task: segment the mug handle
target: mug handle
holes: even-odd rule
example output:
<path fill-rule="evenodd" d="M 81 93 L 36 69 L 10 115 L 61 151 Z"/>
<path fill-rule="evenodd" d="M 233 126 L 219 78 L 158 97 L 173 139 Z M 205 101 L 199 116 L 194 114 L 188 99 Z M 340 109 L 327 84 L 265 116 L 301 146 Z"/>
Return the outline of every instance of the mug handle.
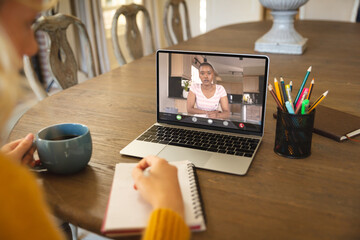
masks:
<path fill-rule="evenodd" d="M 29 169 L 32 171 L 35 172 L 43 172 L 47 171 L 47 168 L 40 164 L 40 165 L 35 166 Z"/>
<path fill-rule="evenodd" d="M 31 168 L 30 167 L 30 171 L 37 172 L 42 172 L 47 171 L 46 167 L 44 167 L 41 163 L 39 164 L 38 164 L 35 166 Z M 36 147 L 36 141 L 34 140 L 32 144 L 32 147 L 30 148 Z M 25 156 L 27 154 L 26 152 Z M 39 159 L 38 161 L 40 161 Z"/>

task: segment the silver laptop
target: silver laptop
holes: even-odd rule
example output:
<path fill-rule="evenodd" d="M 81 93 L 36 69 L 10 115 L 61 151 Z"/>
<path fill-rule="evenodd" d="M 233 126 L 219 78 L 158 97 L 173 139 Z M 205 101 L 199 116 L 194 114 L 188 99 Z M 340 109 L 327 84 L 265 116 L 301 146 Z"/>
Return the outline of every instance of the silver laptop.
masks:
<path fill-rule="evenodd" d="M 269 57 L 262 55 L 184 51 L 164 50 L 158 50 L 156 56 L 157 78 L 157 122 L 119 152 L 122 154 L 141 158 L 150 155 L 156 155 L 170 161 L 190 160 L 196 167 L 211 170 L 240 175 L 246 175 L 260 145 L 264 131 L 266 98 L 269 64 Z"/>

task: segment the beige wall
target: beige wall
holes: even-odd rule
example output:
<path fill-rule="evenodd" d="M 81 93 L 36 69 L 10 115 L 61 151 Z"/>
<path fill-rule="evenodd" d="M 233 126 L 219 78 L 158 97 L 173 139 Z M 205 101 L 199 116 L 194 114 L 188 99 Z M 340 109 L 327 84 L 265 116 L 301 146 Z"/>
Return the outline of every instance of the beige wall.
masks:
<path fill-rule="evenodd" d="M 258 0 L 206 0 L 206 32 L 225 25 L 243 22 L 258 21 L 262 20 L 262 6 Z M 341 21 L 350 21 L 354 19 L 359 0 L 309 0 L 300 10 L 300 19 L 307 19 L 332 20 Z M 200 0 L 186 0 L 189 12 L 191 30 L 193 37 L 201 34 L 200 29 Z M 158 38 L 160 47 L 165 47 L 167 44 L 164 37 L 163 26 L 163 11 L 166 0 L 147 0 L 156 5 L 157 17 L 157 25 L 159 28 Z"/>
<path fill-rule="evenodd" d="M 257 21 L 261 20 L 261 6 L 258 0 L 253 0 L 206 0 L 206 31 L 208 31 L 225 25 L 242 22 Z M 191 32 L 193 37 L 197 36 L 201 34 L 200 27 L 200 0 L 187 0 L 186 2 L 187 4 L 190 18 L 190 22 Z M 152 2 L 157 6 L 155 8 L 157 12 L 156 17 L 157 26 L 159 27 L 158 38 L 160 48 L 167 46 L 166 40 L 164 36 L 163 25 L 163 17 L 164 7 L 167 0 L 148 0 L 156 2 Z"/>
<path fill-rule="evenodd" d="M 357 11 L 356 11 L 359 4 L 359 0 L 309 0 L 300 10 L 300 19 L 323 20 L 348 21 L 355 21 Z"/>

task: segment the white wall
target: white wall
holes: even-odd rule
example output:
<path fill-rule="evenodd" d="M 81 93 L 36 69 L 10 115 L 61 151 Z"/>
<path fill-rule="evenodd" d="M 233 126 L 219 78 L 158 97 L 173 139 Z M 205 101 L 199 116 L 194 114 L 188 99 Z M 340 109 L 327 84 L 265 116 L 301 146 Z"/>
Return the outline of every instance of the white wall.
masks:
<path fill-rule="evenodd" d="M 261 6 L 258 0 L 206 0 L 206 31 L 208 31 L 225 25 L 242 22 L 257 21 L 261 20 Z M 194 37 L 203 33 L 200 30 L 200 4 L 201 0 L 186 0 L 188 8 L 190 21 L 190 25 L 192 36 Z M 157 24 L 159 28 L 159 42 L 160 42 L 159 46 L 162 47 L 167 46 L 164 36 L 163 27 L 163 13 L 166 0 L 150 0 L 152 1 L 156 1 L 157 7 Z"/>
<path fill-rule="evenodd" d="M 359 0 L 309 0 L 300 10 L 300 19 L 317 20 L 324 20 L 345 21 L 355 21 L 356 14 L 357 12 L 357 8 L 359 4 Z"/>
<path fill-rule="evenodd" d="M 262 20 L 262 16 L 261 5 L 258 0 L 221 0 L 223 1 L 216 0 L 207 1 L 207 25 L 206 29 L 207 31 L 226 25 L 243 22 L 257 21 Z"/>
<path fill-rule="evenodd" d="M 242 22 L 257 21 L 261 20 L 261 6 L 258 0 L 221 0 L 223 1 L 216 0 L 206 0 L 206 32 L 216 28 L 226 25 Z M 200 28 L 200 0 L 188 0 L 187 3 L 189 11 L 190 19 L 191 31 L 193 36 L 201 35 Z"/>

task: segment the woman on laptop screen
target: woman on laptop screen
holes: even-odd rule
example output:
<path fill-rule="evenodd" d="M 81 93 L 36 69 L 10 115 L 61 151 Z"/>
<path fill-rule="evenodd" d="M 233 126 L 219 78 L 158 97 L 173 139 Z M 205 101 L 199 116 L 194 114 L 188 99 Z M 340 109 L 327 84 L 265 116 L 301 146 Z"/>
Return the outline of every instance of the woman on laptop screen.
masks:
<path fill-rule="evenodd" d="M 228 118 L 230 114 L 229 104 L 226 91 L 223 86 L 214 84 L 214 69 L 212 65 L 207 62 L 202 62 L 199 67 L 199 76 L 201 80 L 202 84 L 192 84 L 187 99 L 187 109 L 188 113 L 193 114 L 206 114 L 207 117 L 212 118 Z M 220 105 L 221 108 L 219 108 L 219 103 Z"/>

